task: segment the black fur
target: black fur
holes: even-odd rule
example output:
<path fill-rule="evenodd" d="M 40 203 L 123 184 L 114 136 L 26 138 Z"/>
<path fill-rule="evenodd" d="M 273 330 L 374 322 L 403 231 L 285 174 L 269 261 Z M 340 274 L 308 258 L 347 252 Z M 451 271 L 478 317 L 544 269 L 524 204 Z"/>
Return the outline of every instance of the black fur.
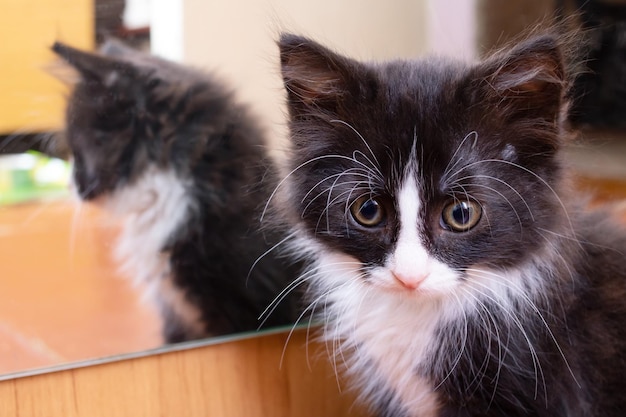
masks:
<path fill-rule="evenodd" d="M 324 82 L 332 81 L 339 92 L 327 91 L 323 97 L 313 97 L 309 108 L 302 108 L 302 93 L 311 86 L 302 85 L 290 67 L 292 58 L 301 60 L 299 48 L 312 55 L 318 53 L 319 46 L 301 45 L 299 39 L 283 39 L 283 64 L 290 101 L 293 148 L 291 167 L 307 164 L 294 174 L 292 192 L 306 226 L 329 246 L 355 256 L 366 264 L 379 263 L 395 244 L 396 219 L 392 217 L 373 235 L 367 230 L 346 227 L 343 209 L 325 212 L 326 195 L 318 199 L 321 204 L 310 204 L 310 199 L 332 186 L 331 201 L 349 193 L 360 173 L 344 174 L 338 184 L 334 184 L 338 175 L 372 158 L 368 146 L 377 157 L 384 178 L 372 178 L 369 184 L 372 192 L 386 202 L 388 212 L 394 212 L 393 191 L 415 145 L 419 160 L 420 178 L 424 178 L 425 226 L 436 257 L 459 268 L 485 261 L 496 267 L 523 261 L 527 247 L 539 239 L 537 228 L 551 229 L 560 209 L 554 194 L 534 192 L 531 211 L 526 209 L 520 197 L 559 179 L 559 171 L 555 155 L 558 138 L 557 118 L 560 102 L 561 81 L 546 64 L 539 92 L 526 92 L 520 89 L 535 87 L 521 84 L 515 72 L 533 71 L 535 67 L 523 68 L 517 61 L 523 62 L 539 51 L 546 50 L 545 59 L 559 60 L 547 37 L 529 45 L 520 45 L 515 57 L 506 62 L 499 58 L 476 68 L 466 68 L 456 63 L 441 61 L 419 63 L 393 62 L 377 67 L 362 65 L 335 56 L 332 62 L 340 68 L 320 75 Z M 492 201 L 503 208 L 518 207 L 517 213 L 520 217 L 489 216 L 489 222 L 462 237 L 440 233 L 441 208 L 455 195 L 464 193 Z M 470 138 L 460 151 L 468 168 L 462 172 L 465 178 L 453 191 L 449 185 L 458 179 L 444 176 L 452 155 L 463 138 L 471 131 L 476 132 L 477 141 Z M 522 165 L 536 174 L 531 174 L 509 163 L 480 164 L 483 159 L 498 159 L 507 145 L 513 145 L 516 159 L 508 162 Z M 358 163 L 347 158 L 324 158 L 309 164 L 310 159 L 330 153 L 350 157 L 356 152 Z M 508 244 L 512 233 L 520 236 L 524 243 L 513 246 Z M 312 71 L 314 63 L 297 61 Z M 367 145 L 361 141 L 352 128 L 367 139 Z M 520 185 L 516 190 L 506 186 L 505 182 Z M 330 217 L 331 230 L 326 230 L 326 216 Z M 508 232 L 492 236 L 492 229 Z M 354 192 L 348 205 L 360 195 Z M 351 127 L 341 124 L 338 120 L 349 121 Z M 318 184 L 323 174 L 330 178 Z M 350 69 L 339 75 L 342 66 Z M 499 181 L 488 179 L 487 174 L 496 177 Z M 477 180 L 472 175 L 484 176 Z"/>
<path fill-rule="evenodd" d="M 223 84 L 212 76 L 131 50 L 111 41 L 104 46 L 100 54 L 89 54 L 58 43 L 52 48 L 78 71 L 80 78 L 73 91 L 68 103 L 66 136 L 74 158 L 74 179 L 79 195 L 86 201 L 107 199 L 122 189 L 134 187 L 136 180 L 150 168 L 175 173 L 184 184 L 192 205 L 182 225 L 170 236 L 161 249 L 168 259 L 173 286 L 185 294 L 185 302 L 200 310 L 203 331 L 198 332 L 168 304 L 160 293 L 165 338 L 169 343 L 211 335 L 257 329 L 261 323 L 258 319 L 264 309 L 297 274 L 298 267 L 274 251 L 264 257 L 251 269 L 255 261 L 284 237 L 279 230 L 260 230 L 259 211 L 276 185 L 276 176 L 266 153 L 263 132 L 244 106 L 238 104 Z M 286 298 L 266 320 L 265 327 L 294 323 L 298 309 L 297 297 L 293 295 Z M 166 277 L 150 277 L 158 281 Z"/>
<path fill-rule="evenodd" d="M 380 266 L 397 245 L 400 223 L 395 192 L 407 166 L 416 166 L 421 203 L 418 228 L 423 245 L 432 257 L 455 270 L 471 286 L 467 268 L 477 265 L 496 271 L 529 271 L 527 279 L 540 279 L 541 294 L 533 294 L 534 282 L 522 283 L 526 295 L 516 299 L 511 312 L 486 295 L 479 308 L 464 312 L 464 318 L 442 322 L 436 331 L 434 344 L 412 372 L 431 382 L 439 402 L 438 417 L 504 416 L 622 416 L 626 407 L 626 276 L 623 259 L 626 248 L 626 233 L 603 213 L 587 213 L 579 208 L 579 198 L 568 188 L 559 150 L 568 133 L 563 121 L 570 80 L 560 34 L 536 35 L 473 65 L 442 59 L 364 64 L 339 55 L 306 38 L 284 34 L 279 43 L 283 76 L 287 90 L 292 146 L 290 157 L 289 205 L 282 211 L 302 235 L 332 252 L 351 256 L 362 265 L 363 281 L 369 281 L 368 268 Z M 482 218 L 475 227 L 464 233 L 452 233 L 442 221 L 442 209 L 451 202 L 470 198 L 482 206 Z M 374 227 L 361 227 L 350 215 L 350 207 L 364 194 L 375 198 L 384 206 L 385 220 Z M 380 415 L 416 416 L 416 411 L 391 394 L 381 379 L 381 394 L 365 393 Z M 380 369 L 360 369 L 363 380 L 372 380 Z M 340 306 L 327 319 L 341 324 L 344 311 Z M 326 293 L 330 284 L 319 283 Z M 377 307 L 365 304 L 364 311 Z"/>

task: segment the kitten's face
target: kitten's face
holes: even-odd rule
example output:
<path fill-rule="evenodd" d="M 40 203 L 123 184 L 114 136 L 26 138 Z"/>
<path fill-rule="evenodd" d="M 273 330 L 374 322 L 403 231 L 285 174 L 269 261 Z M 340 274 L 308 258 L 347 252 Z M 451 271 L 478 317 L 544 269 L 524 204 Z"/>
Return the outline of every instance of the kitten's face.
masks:
<path fill-rule="evenodd" d="M 76 86 L 73 97 L 68 107 L 67 140 L 73 155 L 73 168 L 74 182 L 80 197 L 89 200 L 111 192 L 119 185 L 128 182 L 131 178 L 133 168 L 141 170 L 146 161 L 146 149 L 142 142 L 135 137 L 138 114 L 136 110 L 136 103 L 132 86 L 128 85 L 124 88 L 86 80 Z M 135 160 L 143 153 L 144 160 Z"/>
<path fill-rule="evenodd" d="M 376 66 L 361 64 L 337 55 L 311 41 L 286 35 L 280 43 L 283 73 L 289 97 L 290 124 L 293 141 L 289 196 L 291 216 L 328 266 L 335 261 L 337 285 L 354 278 L 378 288 L 420 294 L 444 294 L 461 285 L 485 285 L 471 278 L 479 270 L 484 282 L 490 271 L 518 267 L 544 246 L 546 236 L 564 216 L 558 199 L 550 184 L 557 183 L 558 169 L 554 154 L 558 144 L 563 75 L 558 49 L 553 39 L 541 38 L 472 67 L 446 61 L 396 62 Z"/>
<path fill-rule="evenodd" d="M 80 77 L 69 100 L 67 112 L 66 135 L 74 160 L 74 182 L 80 197 L 88 201 L 110 194 L 118 188 L 131 183 L 150 167 L 163 171 L 170 169 L 184 172 L 197 152 L 196 146 L 205 136 L 200 131 L 203 127 L 198 123 L 203 113 L 217 112 L 212 106 L 215 95 L 213 86 L 192 71 L 127 48 L 117 43 L 107 43 L 98 54 L 86 53 L 57 43 L 53 49 L 78 71 Z"/>

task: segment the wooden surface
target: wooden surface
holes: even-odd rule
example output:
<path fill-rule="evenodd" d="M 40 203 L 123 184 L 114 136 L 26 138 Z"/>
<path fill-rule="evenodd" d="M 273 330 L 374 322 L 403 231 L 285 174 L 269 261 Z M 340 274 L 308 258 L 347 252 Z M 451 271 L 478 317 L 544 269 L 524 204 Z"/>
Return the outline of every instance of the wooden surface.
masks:
<path fill-rule="evenodd" d="M 155 353 L 142 357 L 19 378 L 8 378 L 0 383 L 0 417 L 147 416 L 252 416 L 366 416 L 362 412 L 351 408 L 354 399 L 348 394 L 341 395 L 333 372 L 327 361 L 324 347 L 312 343 L 307 354 L 304 332 L 298 332 L 288 344 L 282 366 L 281 357 L 286 341 L 285 334 L 257 338 L 175 352 Z M 45 203 L 34 203 L 0 208 L 0 369 L 3 373 L 152 348 L 159 345 L 158 319 L 139 302 L 137 292 L 117 273 L 109 255 L 117 230 L 104 214 L 87 205 L 79 209 L 73 201 L 61 200 Z M 626 183 L 582 178 L 579 182 L 581 188 L 595 191 L 601 203 L 626 198 Z"/>
<path fill-rule="evenodd" d="M 94 43 L 94 6 L 92 0 L 2 0 L 0 9 L 0 135 L 41 132 L 60 128 L 63 116 L 65 87 L 48 72 L 55 59 L 49 48 L 57 40 L 66 42 L 80 48 L 91 49 Z"/>
<path fill-rule="evenodd" d="M 287 332 L 178 351 L 149 355 L 144 357 L 8 380 L 0 382 L 0 416 L 25 417 L 170 417 L 298 417 L 367 416 L 365 412 L 354 405 L 354 397 L 347 392 L 341 393 L 333 370 L 328 362 L 324 347 L 312 342 L 306 347 L 307 331 L 302 330 L 294 333 L 289 342 Z"/>
<path fill-rule="evenodd" d="M 105 214 L 89 205 L 80 205 L 76 202 L 68 199 L 0 207 L 0 374 L 153 348 L 161 344 L 160 322 L 151 306 L 141 301 L 138 289 L 133 288 L 129 280 L 119 274 L 110 254 L 118 229 Z"/>

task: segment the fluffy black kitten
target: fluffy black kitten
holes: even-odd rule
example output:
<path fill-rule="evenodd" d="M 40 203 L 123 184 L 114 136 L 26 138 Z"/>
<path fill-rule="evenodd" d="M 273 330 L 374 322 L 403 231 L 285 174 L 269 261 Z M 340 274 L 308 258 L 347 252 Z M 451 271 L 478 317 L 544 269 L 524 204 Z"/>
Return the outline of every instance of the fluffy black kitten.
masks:
<path fill-rule="evenodd" d="M 52 49 L 78 71 L 80 77 L 67 104 L 66 135 L 74 160 L 74 182 L 81 199 L 101 204 L 116 214 L 127 217 L 116 250 L 126 273 L 149 287 L 161 310 L 164 320 L 164 335 L 167 343 L 226 333 L 258 329 L 262 312 L 298 272 L 296 267 L 273 253 L 260 257 L 283 238 L 280 231 L 259 231 L 258 211 L 275 187 L 275 176 L 266 154 L 263 134 L 245 107 L 237 103 L 221 82 L 206 74 L 129 49 L 118 43 L 110 42 L 103 47 L 100 54 L 89 54 L 58 43 Z M 296 296 L 291 296 L 277 306 L 263 325 L 270 326 L 293 323 L 298 305 Z"/>
<path fill-rule="evenodd" d="M 570 80 L 558 34 L 533 36 L 476 64 L 440 59 L 363 63 L 344 57 L 306 38 L 284 34 L 279 42 L 283 76 L 288 95 L 292 147 L 284 213 L 297 234 L 295 246 L 312 254 L 317 262 L 300 280 L 310 282 L 310 309 L 324 312 L 324 336 L 355 381 L 364 399 L 381 415 L 392 417 L 427 416 L 623 416 L 626 409 L 626 279 L 624 256 L 626 233 L 603 214 L 585 212 L 578 207 L 579 197 L 567 187 L 559 151 L 565 136 L 564 116 Z"/>

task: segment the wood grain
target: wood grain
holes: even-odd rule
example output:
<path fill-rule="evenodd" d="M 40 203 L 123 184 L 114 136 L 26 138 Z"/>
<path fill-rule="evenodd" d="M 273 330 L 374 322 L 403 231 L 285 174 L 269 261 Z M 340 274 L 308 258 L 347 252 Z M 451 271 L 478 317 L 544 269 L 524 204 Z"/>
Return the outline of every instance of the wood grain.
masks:
<path fill-rule="evenodd" d="M 334 372 L 328 361 L 324 347 L 314 342 L 307 343 L 306 330 L 297 330 L 289 340 L 287 332 L 244 338 L 240 340 L 152 354 L 142 357 L 117 360 L 112 362 L 0 381 L 0 416 L 29 417 L 106 417 L 152 417 L 156 416 L 189 417 L 201 416 L 272 417 L 368 416 L 366 412 L 354 404 L 354 395 L 341 391 Z"/>

